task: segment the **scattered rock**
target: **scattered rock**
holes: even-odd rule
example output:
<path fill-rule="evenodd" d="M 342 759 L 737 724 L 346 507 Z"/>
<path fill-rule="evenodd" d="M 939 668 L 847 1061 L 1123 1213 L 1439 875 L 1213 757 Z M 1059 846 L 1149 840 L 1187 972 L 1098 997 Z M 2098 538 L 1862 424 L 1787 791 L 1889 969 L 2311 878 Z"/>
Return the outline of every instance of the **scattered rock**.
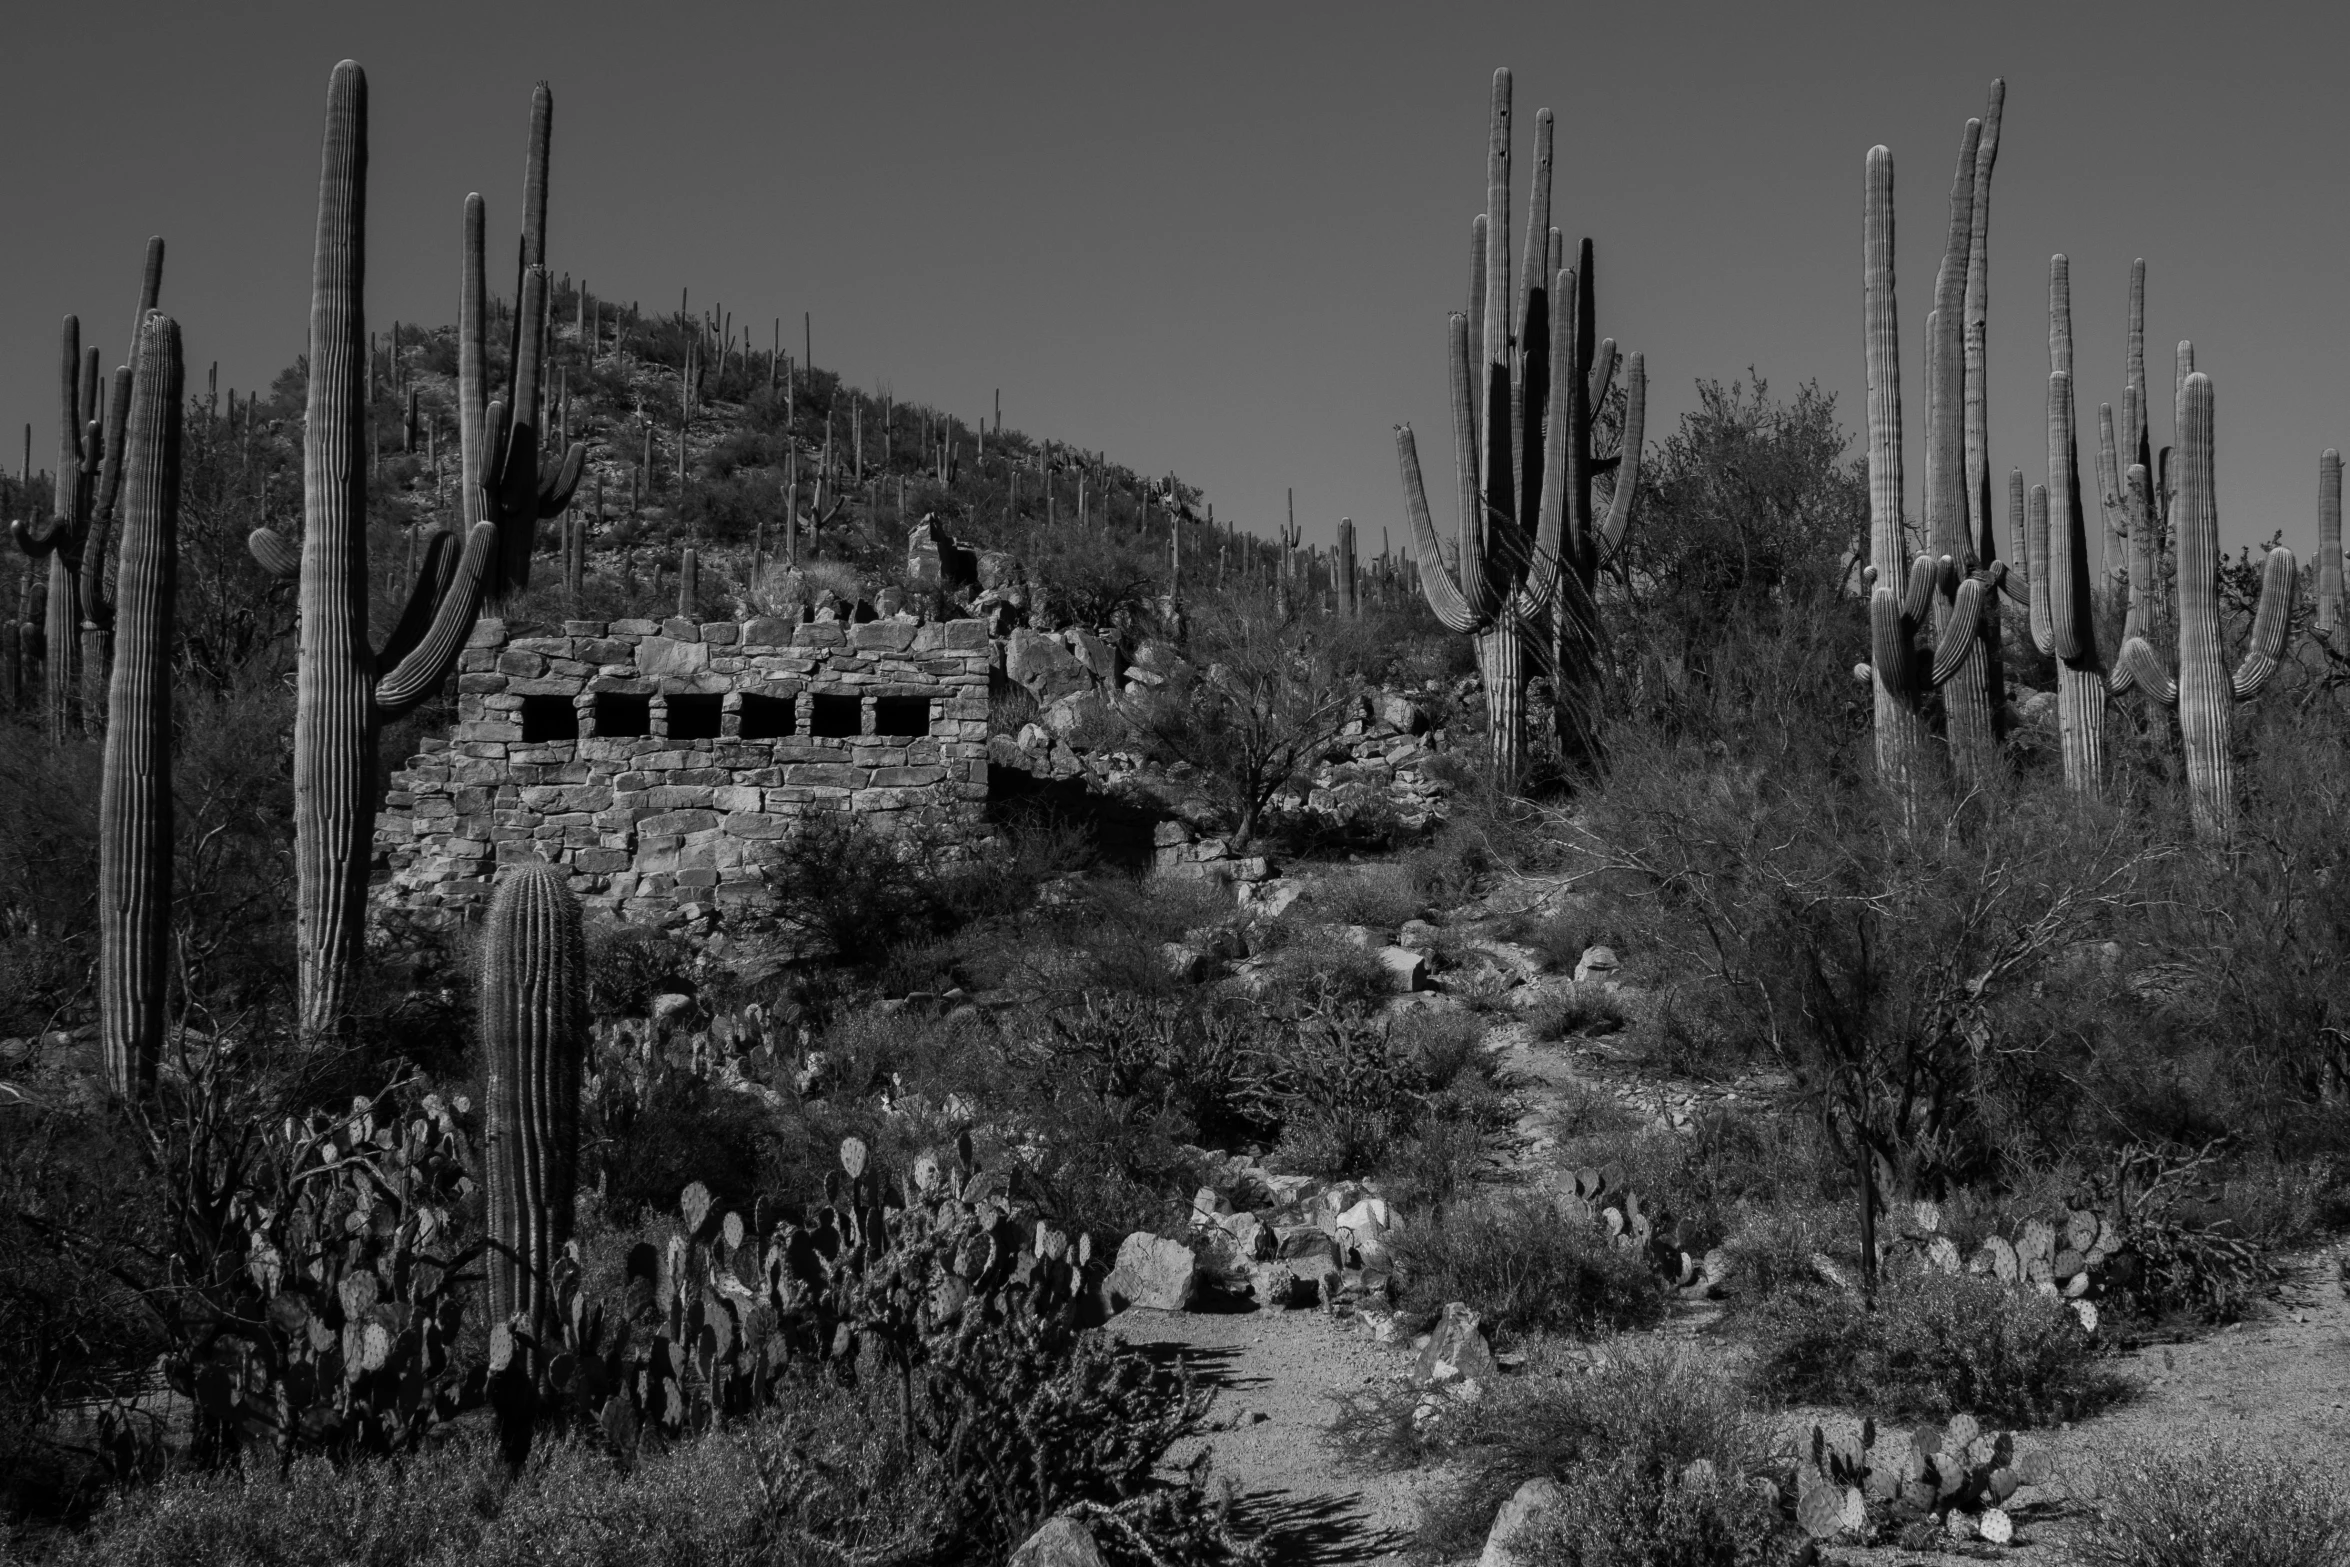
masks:
<path fill-rule="evenodd" d="M 1556 1482 L 1545 1476 L 1527 1480 L 1503 1505 L 1490 1528 L 1478 1567 L 1534 1567 L 1534 1559 L 1524 1538 L 1542 1513 L 1557 1501 L 1560 1489 Z"/>
<path fill-rule="evenodd" d="M 1582 953 L 1573 976 L 1576 983 L 1611 978 L 1620 965 L 1613 949 L 1603 945 L 1593 945 Z"/>
<path fill-rule="evenodd" d="M 1216 967 L 1216 960 L 1196 947 L 1183 943 L 1164 943 L 1161 949 L 1163 958 L 1169 971 L 1174 977 L 1187 983 L 1198 983 L 1212 975 Z"/>
<path fill-rule="evenodd" d="M 1381 948 L 1378 955 L 1396 990 L 1408 993 L 1429 988 L 1429 974 L 1426 953 L 1400 945 Z"/>
<path fill-rule="evenodd" d="M 1181 1312 L 1189 1306 L 1197 1289 L 1197 1258 L 1185 1244 L 1145 1232 L 1135 1232 L 1122 1243 L 1106 1285 L 1114 1306 Z"/>
<path fill-rule="evenodd" d="M 1443 1386 L 1456 1381 L 1485 1381 L 1498 1376 L 1498 1367 L 1483 1334 L 1480 1314 L 1463 1302 L 1448 1302 L 1422 1351 L 1412 1376 L 1413 1385 L 1425 1387 Z"/>
<path fill-rule="evenodd" d="M 1104 1567 L 1104 1560 L 1089 1531 L 1076 1519 L 1063 1516 L 1050 1519 L 1025 1541 L 1010 1558 L 1009 1567 Z"/>
<path fill-rule="evenodd" d="M 1398 936 L 1398 945 L 1417 951 L 1430 951 L 1437 946 L 1441 936 L 1440 928 L 1426 920 L 1414 919 L 1404 922 Z"/>

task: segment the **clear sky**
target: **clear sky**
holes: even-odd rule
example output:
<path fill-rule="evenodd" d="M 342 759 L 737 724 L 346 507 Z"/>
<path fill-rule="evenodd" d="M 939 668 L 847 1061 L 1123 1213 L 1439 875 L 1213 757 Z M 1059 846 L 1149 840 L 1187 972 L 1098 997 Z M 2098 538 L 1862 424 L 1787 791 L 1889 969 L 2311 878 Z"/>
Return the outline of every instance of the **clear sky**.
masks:
<path fill-rule="evenodd" d="M 2345 348 L 2343 12 L 2170 3 L 1905 5 L 1021 4 L 341 4 L 52 4 L 12 17 L 1 84 L 0 425 L 11 470 L 30 420 L 37 467 L 55 465 L 55 326 L 66 311 L 118 362 L 148 232 L 169 239 L 164 305 L 183 323 L 193 372 L 248 389 L 302 351 L 323 87 L 336 59 L 357 58 L 372 81 L 369 324 L 454 318 L 462 198 L 483 190 L 495 234 L 515 231 L 529 89 L 542 76 L 556 91 L 549 259 L 603 296 L 673 309 L 681 287 L 757 326 L 812 311 L 817 363 L 976 418 L 1000 386 L 1007 420 L 1204 486 L 1220 517 L 1271 529 L 1290 485 L 1311 539 L 1353 515 L 1370 547 L 1402 522 L 1390 427 L 1408 419 L 1447 468 L 1442 324 L 1465 290 L 1468 221 L 1480 205 L 1488 76 L 1516 70 L 1523 168 L 1537 106 L 1559 113 L 1558 222 L 1596 240 L 1601 330 L 1648 355 L 1652 437 L 1672 430 L 1700 379 L 1759 370 L 1783 391 L 1817 376 L 1857 434 L 1863 409 L 1860 269 L 1863 156 L 1879 141 L 1895 151 L 1912 495 L 1922 470 L 1918 354 L 1959 134 L 1996 74 L 2010 83 L 1991 217 L 1993 465 L 2044 478 L 2045 277 L 2052 250 L 2071 255 L 2085 433 L 2121 389 L 2125 279 L 2132 256 L 2147 257 L 2154 362 L 2188 336 L 2217 385 L 2222 538 L 2232 547 L 2280 528 L 2305 558 L 2314 545 L 2318 452 L 2350 436 L 2337 365 Z"/>

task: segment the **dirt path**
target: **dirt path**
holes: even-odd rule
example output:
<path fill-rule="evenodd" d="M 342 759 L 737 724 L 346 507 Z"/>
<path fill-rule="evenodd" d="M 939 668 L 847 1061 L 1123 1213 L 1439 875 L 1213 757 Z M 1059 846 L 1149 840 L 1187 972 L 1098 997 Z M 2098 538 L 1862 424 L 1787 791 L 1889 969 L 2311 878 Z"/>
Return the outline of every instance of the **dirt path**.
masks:
<path fill-rule="evenodd" d="M 1417 1517 L 1416 1496 L 1426 1477 L 1410 1471 L 1367 1476 L 1344 1471 L 1326 1441 L 1341 1398 L 1403 1373 L 1409 1359 L 1372 1343 L 1352 1319 L 1334 1318 L 1317 1311 L 1182 1314 L 1134 1309 L 1113 1320 L 1112 1332 L 1137 1348 L 1182 1357 L 1218 1391 L 1209 1433 L 1169 1455 L 1181 1465 L 1203 1447 L 1212 1454 L 1215 1476 L 1229 1478 L 1240 1492 L 1247 1521 L 1278 1533 L 1281 1563 L 1397 1563 Z"/>

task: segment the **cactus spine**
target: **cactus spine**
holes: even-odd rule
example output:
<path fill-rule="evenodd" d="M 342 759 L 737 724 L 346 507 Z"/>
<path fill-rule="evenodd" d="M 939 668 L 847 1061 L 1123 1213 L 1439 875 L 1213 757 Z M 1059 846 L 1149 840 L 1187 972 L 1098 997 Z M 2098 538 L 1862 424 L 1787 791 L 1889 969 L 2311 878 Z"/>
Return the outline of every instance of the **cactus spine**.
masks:
<path fill-rule="evenodd" d="M 2340 621 L 2343 571 L 2342 522 L 2342 460 L 2338 450 L 2330 447 L 2321 454 L 2319 496 L 2319 545 L 2316 576 L 2315 630 L 2329 636 Z"/>
<path fill-rule="evenodd" d="M 2172 536 L 2177 555 L 2178 672 L 2174 679 L 2142 636 L 2125 640 L 2115 690 L 2140 689 L 2152 700 L 2177 706 L 2186 756 L 2193 818 L 2199 837 L 2222 842 L 2232 833 L 2234 804 L 2231 754 L 2234 705 L 2255 698 L 2274 672 L 2285 645 L 2297 583 L 2297 563 L 2291 550 L 2280 547 L 2267 553 L 2261 597 L 2243 660 L 2231 676 L 2222 649 L 2217 579 L 2220 567 L 2214 476 L 2214 391 L 2209 376 L 2191 371 L 2182 377 L 2177 395 L 2176 486 Z M 2148 489 L 2144 468 L 2133 464 L 2129 483 L 2138 494 Z M 2191 345 L 2181 343 L 2181 368 L 2191 364 Z"/>
<path fill-rule="evenodd" d="M 1473 222 L 1468 310 L 1450 317 L 1451 394 L 1460 513 L 1459 547 L 1450 564 L 1434 529 L 1413 434 L 1408 424 L 1396 429 L 1399 464 L 1428 603 L 1447 629 L 1474 637 L 1486 698 L 1491 766 L 1505 782 L 1524 766 L 1527 658 L 1552 681 L 1563 739 L 1588 741 L 1592 716 L 1581 704 L 1597 629 L 1591 593 L 1600 559 L 1622 539 L 1636 485 L 1645 385 L 1640 355 L 1627 364 L 1627 409 L 1620 455 L 1600 462 L 1591 459 L 1591 426 L 1612 374 L 1615 346 L 1594 341 L 1590 243 L 1582 242 L 1576 268 L 1566 268 L 1562 241 L 1550 218 L 1553 116 L 1539 111 L 1524 258 L 1513 316 L 1510 247 L 1511 74 L 1506 68 L 1494 75 L 1487 162 L 1487 211 Z M 1614 498 L 1604 521 L 1592 515 L 1591 479 L 1611 466 L 1617 468 Z"/>
<path fill-rule="evenodd" d="M 549 1273 L 571 1231 L 576 1190 L 579 1114 L 586 1021 L 586 977 L 580 909 L 557 867 L 535 859 L 514 864 L 498 882 L 489 912 L 482 966 L 480 1017 L 486 1068 L 487 1217 L 491 1251 L 489 1274 L 493 1325 L 519 1317 L 536 1334 L 547 1312 Z"/>
<path fill-rule="evenodd" d="M 182 364 L 178 328 L 156 311 L 145 317 L 135 340 L 133 388 L 124 428 L 120 509 L 123 524 L 114 608 L 118 637 L 110 680 L 100 806 L 100 970 L 102 1059 L 110 1092 L 129 1098 L 153 1086 L 165 1028 L 166 959 L 173 872 L 173 816 L 170 767 L 172 645 L 180 471 Z"/>
<path fill-rule="evenodd" d="M 299 547 L 299 633 L 294 756 L 299 990 L 302 1027 L 314 1037 L 342 1028 L 361 948 L 365 894 L 371 851 L 375 756 L 379 727 L 413 709 L 436 689 L 456 661 L 475 616 L 498 537 L 495 526 L 474 522 L 459 558 L 451 534 L 435 535 L 403 614 L 380 652 L 370 651 L 367 624 L 365 413 L 366 351 L 363 308 L 367 95 L 365 75 L 354 61 L 337 65 L 329 85 L 314 263 L 305 441 L 305 530 Z M 249 542 L 265 569 L 294 557 L 290 544 L 263 528 Z"/>

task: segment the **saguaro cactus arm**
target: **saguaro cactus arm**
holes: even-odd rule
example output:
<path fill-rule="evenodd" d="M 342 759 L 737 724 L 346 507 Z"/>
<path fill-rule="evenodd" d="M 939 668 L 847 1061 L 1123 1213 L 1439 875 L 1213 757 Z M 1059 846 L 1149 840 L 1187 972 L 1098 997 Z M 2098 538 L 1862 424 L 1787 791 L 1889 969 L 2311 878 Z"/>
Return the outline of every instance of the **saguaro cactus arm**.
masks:
<path fill-rule="evenodd" d="M 2262 591 L 2243 658 L 2231 678 L 2232 691 L 2237 700 L 2250 700 L 2258 695 L 2278 667 L 2290 630 L 2291 613 L 2298 588 L 2298 565 L 2293 550 L 2280 546 L 2269 550 L 2264 563 Z"/>

